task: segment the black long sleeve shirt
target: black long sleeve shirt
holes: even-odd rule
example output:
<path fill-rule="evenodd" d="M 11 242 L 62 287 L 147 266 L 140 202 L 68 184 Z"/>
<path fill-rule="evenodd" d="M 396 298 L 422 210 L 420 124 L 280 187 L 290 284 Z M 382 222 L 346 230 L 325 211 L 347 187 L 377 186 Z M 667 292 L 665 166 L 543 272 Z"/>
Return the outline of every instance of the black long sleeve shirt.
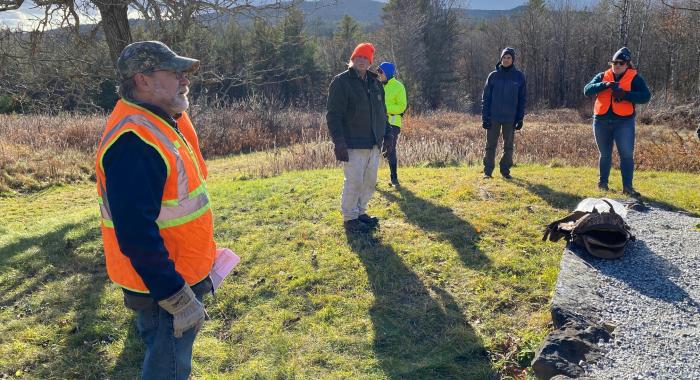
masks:
<path fill-rule="evenodd" d="M 103 166 L 105 171 L 107 196 L 118 243 L 122 252 L 130 259 L 132 265 L 150 291 L 150 296 L 156 300 L 161 300 L 169 297 L 179 290 L 185 282 L 181 275 L 176 271 L 173 261 L 168 258 L 168 253 L 156 222 L 160 209 L 167 172 L 165 163 L 159 153 L 133 133 L 127 132 L 118 138 L 114 144 L 107 150 L 103 159 Z M 175 120 L 156 106 L 145 104 L 138 104 L 163 118 L 177 129 Z"/>

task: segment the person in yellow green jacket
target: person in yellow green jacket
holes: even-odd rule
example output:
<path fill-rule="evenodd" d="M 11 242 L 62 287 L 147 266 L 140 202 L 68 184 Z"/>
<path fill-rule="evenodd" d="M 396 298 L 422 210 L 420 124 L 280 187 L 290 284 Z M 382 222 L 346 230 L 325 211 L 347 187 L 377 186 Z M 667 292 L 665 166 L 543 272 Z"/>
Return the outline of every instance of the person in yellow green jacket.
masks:
<path fill-rule="evenodd" d="M 395 71 L 395 65 L 390 62 L 382 62 L 377 69 L 380 81 L 384 84 L 385 98 L 385 102 L 388 120 L 392 130 L 393 137 L 392 141 L 393 147 L 390 152 L 386 157 L 389 164 L 391 175 L 391 184 L 395 186 L 399 185 L 397 173 L 397 163 L 396 146 L 399 133 L 402 126 L 402 118 L 407 106 L 407 98 L 404 85 L 394 77 Z"/>

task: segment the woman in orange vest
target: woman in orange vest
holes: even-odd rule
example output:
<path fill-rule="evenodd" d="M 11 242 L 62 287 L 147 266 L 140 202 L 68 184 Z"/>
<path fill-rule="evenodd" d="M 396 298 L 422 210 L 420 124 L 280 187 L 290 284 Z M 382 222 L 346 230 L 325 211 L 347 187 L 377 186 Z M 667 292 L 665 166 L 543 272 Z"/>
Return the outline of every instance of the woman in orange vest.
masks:
<path fill-rule="evenodd" d="M 608 191 L 608 180 L 610 172 L 613 144 L 617 146 L 620 162 L 623 186 L 623 194 L 636 198 L 642 195 L 633 188 L 635 125 L 635 105 L 646 103 L 650 100 L 651 95 L 646 83 L 631 63 L 631 54 L 628 48 L 624 47 L 616 52 L 610 62 L 611 67 L 607 70 L 598 74 L 584 88 L 584 95 L 589 96 L 595 95 L 593 130 L 599 153 L 599 179 L 598 186 L 601 190 Z"/>

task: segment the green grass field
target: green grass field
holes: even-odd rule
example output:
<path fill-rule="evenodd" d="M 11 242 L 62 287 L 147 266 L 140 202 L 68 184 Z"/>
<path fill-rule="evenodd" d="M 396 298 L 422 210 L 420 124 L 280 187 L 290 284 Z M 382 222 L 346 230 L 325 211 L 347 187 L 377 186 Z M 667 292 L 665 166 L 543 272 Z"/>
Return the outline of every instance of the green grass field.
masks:
<path fill-rule="evenodd" d="M 491 379 L 496 373 L 511 377 L 527 366 L 549 326 L 549 306 L 563 244 L 541 243 L 543 225 L 566 214 L 581 198 L 604 195 L 596 190 L 596 170 L 524 166 L 513 168 L 514 180 L 482 180 L 477 167 L 419 168 L 401 169 L 402 188 L 389 188 L 385 169 L 369 211 L 381 218 L 381 229 L 372 235 L 349 235 L 342 229 L 339 202 L 343 174 L 338 169 L 287 173 L 277 177 L 252 180 L 234 179 L 235 158 L 211 161 L 210 188 L 214 204 L 216 238 L 220 246 L 232 247 L 243 259 L 236 272 L 206 304 L 210 317 L 195 345 L 193 377 L 212 379 Z M 0 197 L 0 377 L 19 378 L 132 379 L 137 377 L 143 351 L 133 324 L 133 314 L 123 306 L 121 292 L 106 277 L 101 249 L 96 196 L 93 184 L 53 187 L 37 194 Z M 700 214 L 700 178 L 692 174 L 641 172 L 636 175 L 637 188 L 650 199 L 678 209 Z M 617 192 L 608 195 L 619 198 L 619 171 L 610 180 Z"/>

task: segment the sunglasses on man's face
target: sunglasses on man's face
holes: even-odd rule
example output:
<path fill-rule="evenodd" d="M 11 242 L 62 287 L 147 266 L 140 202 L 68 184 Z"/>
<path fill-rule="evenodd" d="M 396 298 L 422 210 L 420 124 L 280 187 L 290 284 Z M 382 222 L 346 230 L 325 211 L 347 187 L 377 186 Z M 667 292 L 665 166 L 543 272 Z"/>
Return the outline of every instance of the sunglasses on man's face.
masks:
<path fill-rule="evenodd" d="M 165 69 L 159 69 L 155 70 L 151 70 L 143 73 L 146 74 L 150 74 L 161 71 L 163 72 L 167 72 L 174 75 L 176 79 L 182 81 L 180 80 L 188 79 L 188 77 L 189 73 L 181 71 L 176 71 Z"/>
<path fill-rule="evenodd" d="M 627 62 L 625 61 L 613 61 L 609 63 L 619 66 L 623 66 L 627 65 Z"/>

